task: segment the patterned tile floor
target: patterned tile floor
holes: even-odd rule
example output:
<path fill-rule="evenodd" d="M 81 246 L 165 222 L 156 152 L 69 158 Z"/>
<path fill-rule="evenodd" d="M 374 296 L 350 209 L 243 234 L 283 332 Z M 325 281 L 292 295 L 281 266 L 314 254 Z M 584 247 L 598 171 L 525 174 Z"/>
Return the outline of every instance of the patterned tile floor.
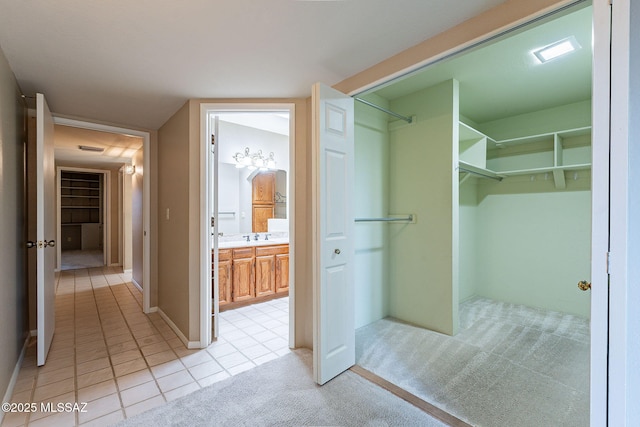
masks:
<path fill-rule="evenodd" d="M 288 297 L 220 313 L 220 338 L 206 349 L 189 351 L 158 313 L 144 314 L 141 309 L 142 295 L 130 282 L 130 277 L 112 267 L 63 271 L 59 274 L 56 302 L 56 330 L 47 362 L 44 367 L 36 367 L 35 341 L 30 343 L 11 400 L 16 403 L 37 403 L 37 412 L 6 413 L 1 426 L 105 426 L 160 405 L 221 380 L 288 353 Z M 50 404 L 86 402 L 86 412 L 42 412 L 40 403 Z"/>

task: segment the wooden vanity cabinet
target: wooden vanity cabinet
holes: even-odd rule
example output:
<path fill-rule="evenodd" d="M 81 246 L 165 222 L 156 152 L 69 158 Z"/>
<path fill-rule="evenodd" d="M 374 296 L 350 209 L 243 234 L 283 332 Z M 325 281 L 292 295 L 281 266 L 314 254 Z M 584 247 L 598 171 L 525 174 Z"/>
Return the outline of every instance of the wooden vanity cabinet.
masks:
<path fill-rule="evenodd" d="M 268 231 L 268 219 L 275 217 L 275 172 L 261 172 L 253 178 L 252 183 L 252 232 L 256 233 Z"/>
<path fill-rule="evenodd" d="M 219 249 L 218 254 L 218 268 L 219 290 L 219 306 L 223 306 L 231 302 L 232 302 L 232 285 L 231 281 L 232 277 L 232 251 L 229 249 Z M 213 267 L 213 255 L 212 257 L 212 269 Z"/>
<path fill-rule="evenodd" d="M 255 254 L 255 247 L 248 248 L 239 248 L 233 249 L 232 260 L 233 269 L 232 274 L 232 296 L 233 302 L 237 302 L 255 298 L 255 278 L 254 274 Z"/>
<path fill-rule="evenodd" d="M 259 302 L 287 295 L 289 286 L 289 244 L 281 244 L 280 245 L 219 249 L 218 275 L 219 283 L 219 306 L 221 310 L 225 310 L 241 306 Z M 212 255 L 212 269 L 213 267 L 213 253 Z"/>
<path fill-rule="evenodd" d="M 265 296 L 288 290 L 288 245 L 275 245 L 277 246 L 256 247 L 256 296 Z M 282 289 L 282 285 L 280 285 L 280 290 L 278 290 L 278 279 L 282 280 L 282 272 L 279 272 L 279 266 L 284 265 L 280 257 L 287 256 L 286 268 L 287 270 L 287 284 L 286 289 Z"/>
<path fill-rule="evenodd" d="M 276 293 L 288 292 L 289 286 L 289 261 L 288 244 L 286 253 L 278 254 L 275 257 L 275 289 Z"/>

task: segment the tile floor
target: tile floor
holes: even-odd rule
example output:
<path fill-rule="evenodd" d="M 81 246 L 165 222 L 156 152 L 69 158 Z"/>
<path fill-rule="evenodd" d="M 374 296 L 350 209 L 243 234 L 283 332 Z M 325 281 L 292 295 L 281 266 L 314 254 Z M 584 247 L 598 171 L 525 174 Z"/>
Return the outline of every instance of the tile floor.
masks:
<path fill-rule="evenodd" d="M 106 426 L 170 401 L 288 353 L 288 297 L 220 313 L 220 338 L 206 349 L 189 351 L 157 312 L 145 316 L 141 309 L 142 295 L 130 282 L 130 277 L 111 267 L 63 271 L 59 275 L 56 302 L 56 329 L 46 366 L 36 367 L 35 342 L 30 343 L 12 397 L 12 402 L 59 403 L 87 402 L 86 412 L 60 412 L 6 413 L 1 426 Z"/>

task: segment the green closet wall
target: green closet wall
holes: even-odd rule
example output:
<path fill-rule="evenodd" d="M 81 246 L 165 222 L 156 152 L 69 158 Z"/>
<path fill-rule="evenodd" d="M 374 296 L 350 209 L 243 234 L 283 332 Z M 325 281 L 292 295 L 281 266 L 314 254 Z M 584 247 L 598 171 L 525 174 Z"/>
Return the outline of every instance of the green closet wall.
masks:
<path fill-rule="evenodd" d="M 389 208 L 391 214 L 417 214 L 417 224 L 389 224 L 390 315 L 404 321 L 436 331 L 452 335 L 457 331 L 458 317 L 458 175 L 454 168 L 458 160 L 458 81 L 450 80 L 390 102 L 391 110 L 416 117 L 412 124 L 401 123 L 396 126 L 390 126 L 390 163 Z"/>
<path fill-rule="evenodd" d="M 590 267 L 591 175 L 589 170 L 565 171 L 566 188 L 558 189 L 554 184 L 553 173 L 529 174 L 505 178 L 502 182 L 480 179 L 468 180 L 460 186 L 460 242 L 461 250 L 461 301 L 474 295 L 517 304 L 589 317 L 590 293 L 577 290 L 577 281 L 590 279 Z M 591 126 L 591 102 L 586 101 L 480 124 L 474 124 L 475 128 L 496 139 L 513 138 Z M 490 154 L 487 166 L 490 170 L 507 161 L 527 167 L 527 161 L 533 166 L 552 153 L 539 146 L 541 150 L 522 148 L 522 153 L 507 160 L 500 158 L 500 152 Z M 591 163 L 589 137 L 583 136 L 567 140 L 567 145 L 578 144 L 564 151 L 572 163 Z"/>
<path fill-rule="evenodd" d="M 356 218 L 369 217 L 385 217 L 389 212 L 388 200 L 389 194 L 389 156 L 388 115 L 361 103 L 355 101 L 355 178 L 354 213 Z M 355 327 L 359 328 L 389 315 L 389 282 L 388 259 L 389 255 L 388 238 L 388 225 L 380 222 L 369 222 L 355 224 L 355 256 L 354 260 L 355 294 Z M 366 100 L 382 106 L 388 106 L 388 102 L 377 95 L 367 95 Z"/>

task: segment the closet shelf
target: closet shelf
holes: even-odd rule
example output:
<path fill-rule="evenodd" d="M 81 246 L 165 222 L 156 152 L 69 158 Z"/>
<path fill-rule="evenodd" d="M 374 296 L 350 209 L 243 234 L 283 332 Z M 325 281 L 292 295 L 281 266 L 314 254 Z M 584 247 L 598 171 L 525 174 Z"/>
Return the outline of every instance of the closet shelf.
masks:
<path fill-rule="evenodd" d="M 586 164 L 565 165 L 526 169 L 517 170 L 503 171 L 495 172 L 504 176 L 513 176 L 534 174 L 545 173 L 552 173 L 558 171 L 588 170 L 592 167 L 590 163 L 584 163 Z"/>
<path fill-rule="evenodd" d="M 494 171 L 476 166 L 461 160 L 459 162 L 458 168 L 460 172 L 474 175 L 481 178 L 485 178 L 500 181 L 503 179 L 502 173 L 497 173 Z"/>

